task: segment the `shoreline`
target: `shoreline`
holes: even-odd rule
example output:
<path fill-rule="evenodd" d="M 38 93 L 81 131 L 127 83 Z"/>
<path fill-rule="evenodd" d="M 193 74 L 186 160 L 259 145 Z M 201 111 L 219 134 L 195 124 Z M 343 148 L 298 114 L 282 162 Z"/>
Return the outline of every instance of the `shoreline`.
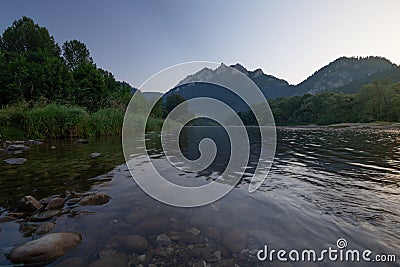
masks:
<path fill-rule="evenodd" d="M 294 128 L 315 129 L 391 129 L 400 130 L 400 123 L 396 122 L 371 122 L 367 123 L 341 123 L 325 125 L 310 124 L 308 125 L 289 125 L 275 126 L 278 128 Z"/>

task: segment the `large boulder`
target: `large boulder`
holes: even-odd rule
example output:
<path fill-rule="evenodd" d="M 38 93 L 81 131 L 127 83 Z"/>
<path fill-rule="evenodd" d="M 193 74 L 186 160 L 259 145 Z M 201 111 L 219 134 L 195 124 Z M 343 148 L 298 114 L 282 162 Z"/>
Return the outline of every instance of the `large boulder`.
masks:
<path fill-rule="evenodd" d="M 80 234 L 68 232 L 63 233 L 54 233 L 46 235 L 40 238 L 23 244 L 13 249 L 10 254 L 7 255 L 7 258 L 13 263 L 36 264 L 43 264 L 48 263 L 61 256 L 78 245 L 81 241 L 82 237 Z"/>

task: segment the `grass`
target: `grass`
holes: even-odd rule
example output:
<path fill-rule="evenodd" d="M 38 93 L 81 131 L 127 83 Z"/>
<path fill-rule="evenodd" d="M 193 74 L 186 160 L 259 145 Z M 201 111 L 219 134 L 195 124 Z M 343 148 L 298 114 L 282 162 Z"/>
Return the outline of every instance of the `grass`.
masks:
<path fill-rule="evenodd" d="M 85 108 L 73 106 L 68 106 L 55 104 L 39 105 L 32 107 L 25 103 L 19 103 L 19 104 L 8 106 L 0 110 L 0 140 L 17 140 L 72 137 L 83 137 L 88 138 L 97 136 L 121 134 L 122 130 L 122 126 L 125 113 L 122 109 L 110 108 L 101 109 L 94 113 L 88 113 Z M 146 127 L 146 131 L 159 131 L 164 120 L 156 118 L 149 118 Z M 137 117 L 139 120 L 144 118 Z"/>

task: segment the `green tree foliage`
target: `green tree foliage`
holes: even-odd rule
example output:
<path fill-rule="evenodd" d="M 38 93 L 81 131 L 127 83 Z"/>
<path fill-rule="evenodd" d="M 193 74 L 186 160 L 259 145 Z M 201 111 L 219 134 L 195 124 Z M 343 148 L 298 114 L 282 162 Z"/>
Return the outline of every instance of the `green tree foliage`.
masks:
<path fill-rule="evenodd" d="M 60 55 L 60 49 L 57 43 L 55 43 L 54 38 L 50 36 L 48 31 L 45 27 L 41 27 L 37 24 L 30 18 L 24 16 L 20 19 L 13 22 L 12 26 L 6 29 L 2 36 L 0 40 L 0 45 L 3 50 L 11 53 L 22 54 L 26 52 L 35 52 L 40 51 L 56 56 Z"/>
<path fill-rule="evenodd" d="M 85 44 L 77 40 L 70 40 L 72 41 L 67 41 L 64 43 L 62 47 L 62 51 L 63 57 L 67 66 L 72 70 L 74 70 L 83 64 L 88 64 L 86 63 L 92 64 L 94 60 L 90 57 L 90 53 L 88 49 Z"/>
<path fill-rule="evenodd" d="M 101 108 L 106 107 L 125 109 L 132 95 L 132 88 L 128 83 L 116 81 L 112 73 L 96 67 L 85 44 L 77 40 L 66 41 L 63 45 L 62 56 L 60 48 L 46 28 L 41 27 L 28 17 L 24 17 L 16 21 L 8 28 L 4 32 L 0 38 L 0 106 L 22 101 L 34 104 L 39 100 L 43 102 L 75 105 L 84 107 L 92 113 Z"/>
<path fill-rule="evenodd" d="M 90 111 L 95 111 L 105 106 L 106 106 L 107 88 L 102 75 L 93 64 L 87 63 L 82 63 L 78 68 L 73 71 L 73 75 L 75 82 L 75 86 L 73 90 L 74 103 L 80 106 L 86 107 Z"/>
<path fill-rule="evenodd" d="M 361 88 L 357 94 L 347 94 L 330 92 L 326 92 L 314 95 L 295 96 L 290 98 L 282 97 L 270 100 L 269 103 L 277 125 L 295 125 L 318 124 L 323 125 L 339 123 L 371 122 L 378 121 L 383 121 L 400 122 L 400 83 L 393 83 L 386 79 L 382 79 L 366 85 Z M 253 113 L 248 110 L 238 114 L 246 125 L 257 125 Z"/>

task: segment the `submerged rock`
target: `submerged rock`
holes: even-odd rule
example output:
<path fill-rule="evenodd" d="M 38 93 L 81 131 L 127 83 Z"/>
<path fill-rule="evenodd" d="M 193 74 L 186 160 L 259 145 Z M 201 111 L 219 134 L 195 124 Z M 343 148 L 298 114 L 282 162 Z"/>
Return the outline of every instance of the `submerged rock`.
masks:
<path fill-rule="evenodd" d="M 78 139 L 73 143 L 76 144 L 89 144 L 89 141 L 85 139 Z"/>
<path fill-rule="evenodd" d="M 61 214 L 61 211 L 59 210 L 48 210 L 41 212 L 34 215 L 31 218 L 32 221 L 44 221 L 50 219 L 55 216 L 57 216 Z"/>
<path fill-rule="evenodd" d="M 157 245 L 162 246 L 169 245 L 171 242 L 171 240 L 168 235 L 164 234 L 162 234 L 157 236 L 156 241 Z"/>
<path fill-rule="evenodd" d="M 221 252 L 222 251 L 218 250 L 217 251 L 205 255 L 205 260 L 208 262 L 216 262 L 221 260 L 222 259 Z"/>
<path fill-rule="evenodd" d="M 239 229 L 234 229 L 236 230 L 232 230 L 225 235 L 222 239 L 222 244 L 225 248 L 231 252 L 238 252 L 245 248 L 247 244 L 247 239 L 248 239 L 247 235 L 244 231 Z"/>
<path fill-rule="evenodd" d="M 111 197 L 103 193 L 99 193 L 101 192 L 98 193 L 84 197 L 79 203 L 79 204 L 84 206 L 97 205 L 101 205 L 109 202 L 111 198 Z"/>
<path fill-rule="evenodd" d="M 64 199 L 62 198 L 54 198 L 50 200 L 46 207 L 46 209 L 51 210 L 55 209 L 59 209 L 63 208 L 64 204 Z"/>
<path fill-rule="evenodd" d="M 37 145 L 41 145 L 44 143 L 42 141 L 34 140 L 28 140 L 28 143 L 31 144 Z"/>
<path fill-rule="evenodd" d="M 55 233 L 46 235 L 36 240 L 30 241 L 21 245 L 21 246 L 14 248 L 11 252 L 7 257 L 12 263 L 39 264 L 44 264 L 50 262 L 59 257 L 75 247 L 81 242 L 82 238 L 81 234 L 66 232 L 64 233 Z"/>
<path fill-rule="evenodd" d="M 196 236 L 200 234 L 201 232 L 201 231 L 194 227 L 191 228 L 185 231 L 191 234 Z"/>
<path fill-rule="evenodd" d="M 56 223 L 49 222 L 45 222 L 39 225 L 39 226 L 34 232 L 35 235 L 43 235 L 48 233 L 54 229 L 56 225 L 54 224 Z"/>
<path fill-rule="evenodd" d="M 205 261 L 203 260 L 199 261 L 198 261 L 193 264 L 192 263 L 192 267 L 206 267 L 207 265 Z"/>
<path fill-rule="evenodd" d="M 218 227 L 214 226 L 210 226 L 206 228 L 205 228 L 204 232 L 206 236 L 216 239 L 220 236 L 220 229 Z"/>
<path fill-rule="evenodd" d="M 17 211 L 20 212 L 34 212 L 39 209 L 41 205 L 40 202 L 33 197 L 31 196 L 24 196 L 20 201 L 17 207 Z"/>
<path fill-rule="evenodd" d="M 57 263 L 57 267 L 72 267 L 70 266 L 77 267 L 86 267 L 89 265 L 80 257 L 71 257 L 58 264 Z"/>
<path fill-rule="evenodd" d="M 135 230 L 138 234 L 140 234 L 144 236 L 150 236 L 159 234 L 163 233 L 167 229 L 168 223 L 168 222 L 164 217 L 160 216 L 154 216 L 156 217 L 151 217 L 144 220 L 142 222 L 138 224 Z"/>
<path fill-rule="evenodd" d="M 8 151 L 18 151 L 20 150 L 25 151 L 30 149 L 31 148 L 23 144 L 14 144 L 9 146 L 5 149 Z"/>
<path fill-rule="evenodd" d="M 16 165 L 20 165 L 26 162 L 28 160 L 25 158 L 11 158 L 4 160 L 7 164 Z"/>
<path fill-rule="evenodd" d="M 133 252 L 137 253 L 141 253 L 145 252 L 148 246 L 149 245 L 147 240 L 141 236 L 137 235 L 130 235 L 123 238 L 122 243 L 125 248 L 132 251 Z"/>
<path fill-rule="evenodd" d="M 126 254 L 120 253 L 113 251 L 102 251 L 99 253 L 101 258 L 97 261 L 93 262 L 88 266 L 92 267 L 96 267 L 115 266 L 129 266 L 128 256 Z"/>

